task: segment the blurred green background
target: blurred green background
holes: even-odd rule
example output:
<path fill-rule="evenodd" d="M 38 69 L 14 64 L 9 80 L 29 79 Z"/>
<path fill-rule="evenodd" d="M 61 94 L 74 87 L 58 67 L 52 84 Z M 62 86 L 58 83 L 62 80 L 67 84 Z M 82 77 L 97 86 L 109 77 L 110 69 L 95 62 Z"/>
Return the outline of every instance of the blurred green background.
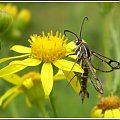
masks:
<path fill-rule="evenodd" d="M 31 11 L 31 19 L 28 25 L 22 33 L 21 37 L 14 43 L 29 46 L 29 42 L 27 41 L 31 35 L 35 34 L 39 34 L 43 31 L 47 33 L 52 29 L 54 33 L 59 30 L 63 34 L 63 30 L 67 29 L 72 31 L 79 35 L 80 27 L 82 20 L 86 15 L 89 19 L 84 25 L 82 33 L 82 37 L 88 44 L 91 49 L 103 54 L 104 55 L 115 59 L 116 60 L 120 60 L 120 58 L 116 52 L 116 47 L 113 41 L 114 37 L 119 35 L 120 31 L 120 3 L 107 3 L 107 6 L 106 3 L 88 2 L 15 2 L 11 4 L 18 6 L 18 9 L 26 8 Z M 93 87 L 90 81 L 88 81 L 88 88 L 90 95 L 89 99 L 85 98 L 83 105 L 79 95 L 74 92 L 71 86 L 67 86 L 67 80 L 60 81 L 54 82 L 54 86 L 53 91 L 55 105 L 58 116 L 64 118 L 68 117 L 72 117 L 76 118 L 77 117 L 81 118 L 90 117 L 91 110 L 96 104 L 99 98 L 97 91 Z M 37 117 L 41 117 L 39 110 L 34 106 L 28 108 L 26 104 L 24 98 L 23 94 L 16 97 L 6 109 L 2 109 L 0 106 L 0 117 Z M 106 74 L 99 72 L 97 74 L 100 79 L 104 84 L 103 86 L 105 91 L 105 95 L 110 95 L 110 91 L 112 88 L 112 84 L 114 81 L 115 76 L 115 72 Z M 2 95 L 10 85 L 4 82 L 1 82 L 0 89 Z M 1 57 L 6 57 L 5 50 L 8 51 L 10 47 L 15 44 L 9 42 L 8 48 L 1 49 Z M 47 109 L 52 117 L 54 117 L 48 100 L 46 104 Z M 69 40 L 74 41 L 75 37 L 69 34 Z M 113 35 L 111 32 L 111 25 L 116 31 Z M 32 69 L 27 69 L 19 74 L 21 74 Z M 120 45 L 120 40 L 118 40 L 116 45 Z M 116 94 L 119 95 L 118 88 Z M 8 37 L 6 41 L 10 41 Z M 3 43 L 1 42 L 3 46 L 4 47 Z"/>

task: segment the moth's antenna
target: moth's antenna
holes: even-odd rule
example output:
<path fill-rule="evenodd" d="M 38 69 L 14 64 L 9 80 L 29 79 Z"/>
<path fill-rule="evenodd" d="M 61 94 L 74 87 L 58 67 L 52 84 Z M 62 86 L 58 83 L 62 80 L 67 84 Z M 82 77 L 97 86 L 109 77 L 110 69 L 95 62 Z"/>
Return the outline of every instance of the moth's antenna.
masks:
<path fill-rule="evenodd" d="M 88 20 L 88 17 L 84 17 L 83 21 L 80 28 L 80 41 L 82 37 L 81 36 L 82 31 L 84 22 L 86 21 L 84 20 Z"/>
<path fill-rule="evenodd" d="M 67 32 L 71 33 L 76 36 L 76 37 L 79 41 L 79 37 L 73 32 L 69 30 L 64 30 L 65 37 L 67 35 L 65 33 Z"/>

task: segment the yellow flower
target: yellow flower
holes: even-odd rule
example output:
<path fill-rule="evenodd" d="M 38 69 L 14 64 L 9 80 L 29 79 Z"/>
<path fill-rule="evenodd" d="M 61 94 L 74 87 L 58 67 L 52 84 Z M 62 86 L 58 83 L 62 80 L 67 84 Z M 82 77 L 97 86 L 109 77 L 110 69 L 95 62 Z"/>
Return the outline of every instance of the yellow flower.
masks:
<path fill-rule="evenodd" d="M 19 19 L 26 23 L 28 23 L 30 21 L 31 15 L 30 11 L 26 9 L 22 9 L 19 13 L 17 17 Z"/>
<path fill-rule="evenodd" d="M 95 106 L 92 110 L 91 116 L 95 118 L 120 118 L 120 98 L 117 96 L 108 96 L 110 97 L 105 97 L 101 99 L 101 101 L 96 105 L 98 106 Z"/>
<path fill-rule="evenodd" d="M 41 69 L 41 80 L 44 91 L 46 96 L 49 96 L 53 86 L 53 78 L 55 70 L 55 68 L 65 71 L 71 71 L 78 72 L 82 73 L 84 72 L 80 65 L 77 64 L 73 67 L 74 63 L 74 61 L 67 60 L 67 55 L 71 53 L 71 46 L 73 46 L 73 41 L 71 44 L 71 42 L 67 44 L 67 39 L 64 39 L 64 36 L 61 35 L 61 33 L 56 32 L 56 35 L 54 36 L 52 31 L 46 36 L 44 32 L 43 31 L 42 36 L 34 35 L 31 36 L 29 40 L 30 44 L 30 47 L 27 47 L 19 45 L 15 45 L 10 49 L 12 50 L 22 54 L 23 55 L 12 57 L 4 58 L 0 60 L 0 63 L 5 61 L 8 60 L 20 58 L 24 58 L 21 60 L 12 61 L 8 66 L 7 66 L 0 70 L 0 77 L 7 75 L 12 74 L 26 68 L 26 67 L 31 66 L 39 66 Z M 73 85 L 75 88 L 80 86 Z M 71 70 L 72 66 L 73 68 L 72 70 Z"/>
<path fill-rule="evenodd" d="M 16 17 L 18 10 L 16 6 L 9 3 L 7 4 L 0 4 L 0 9 L 4 11 L 6 11 L 12 15 L 14 17 Z"/>
<path fill-rule="evenodd" d="M 5 94 L 0 97 L 0 106 L 3 106 L 1 107 L 6 108 L 10 103 L 17 95 L 22 94 L 24 93 L 25 95 L 26 102 L 29 108 L 33 103 L 34 105 L 37 101 L 44 100 L 46 99 L 43 89 L 42 85 L 41 84 L 41 75 L 37 72 L 33 71 L 31 72 L 30 72 L 26 74 L 21 77 L 16 74 L 12 74 L 2 77 L 3 79 L 4 80 L 8 82 L 13 85 L 13 87 L 6 91 Z M 59 70 L 57 74 L 54 76 L 54 80 L 59 80 L 64 79 L 64 77 L 62 71 Z"/>

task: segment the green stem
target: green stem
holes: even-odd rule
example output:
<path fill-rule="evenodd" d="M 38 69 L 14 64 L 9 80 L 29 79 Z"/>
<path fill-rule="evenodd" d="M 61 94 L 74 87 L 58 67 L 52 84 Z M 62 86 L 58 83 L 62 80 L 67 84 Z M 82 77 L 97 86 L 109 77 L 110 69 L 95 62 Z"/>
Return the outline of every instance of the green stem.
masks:
<path fill-rule="evenodd" d="M 54 116 L 55 117 L 57 118 L 58 117 L 55 107 L 53 96 L 53 92 L 51 90 L 51 93 L 49 97 L 52 109 L 53 110 Z"/>
<path fill-rule="evenodd" d="M 19 117 L 19 114 L 18 109 L 16 105 L 16 102 L 11 102 L 10 106 L 10 110 L 12 117 L 17 118 L 15 117 Z"/>
<path fill-rule="evenodd" d="M 43 103 L 40 102 L 42 101 L 36 103 L 38 108 L 39 108 L 40 112 L 42 113 L 43 117 L 48 118 L 49 118 L 48 112 L 47 112 L 45 107 Z"/>

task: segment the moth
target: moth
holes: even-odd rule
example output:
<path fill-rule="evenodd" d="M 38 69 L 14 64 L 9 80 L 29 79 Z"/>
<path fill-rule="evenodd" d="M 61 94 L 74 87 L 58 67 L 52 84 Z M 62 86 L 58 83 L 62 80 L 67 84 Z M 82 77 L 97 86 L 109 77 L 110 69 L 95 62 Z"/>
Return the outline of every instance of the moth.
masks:
<path fill-rule="evenodd" d="M 97 91 L 101 94 L 103 94 L 104 90 L 103 89 L 102 83 L 101 82 L 97 76 L 95 71 L 98 70 L 102 72 L 112 72 L 114 70 L 120 69 L 120 62 L 117 61 L 109 58 L 105 56 L 90 49 L 89 48 L 86 42 L 81 38 L 81 34 L 83 26 L 84 21 L 89 19 L 87 18 L 89 17 L 84 17 L 81 27 L 80 32 L 80 37 L 79 37 L 73 32 L 69 30 L 64 30 L 64 34 L 66 35 L 66 32 L 73 34 L 76 38 L 75 43 L 76 47 L 74 51 L 73 55 L 76 55 L 76 58 L 75 63 L 79 64 L 83 69 L 84 71 L 84 73 L 81 73 L 75 72 L 75 76 L 77 76 L 77 78 L 81 85 L 81 89 L 79 93 L 81 97 L 82 101 L 83 103 L 83 101 L 85 97 L 85 96 L 89 97 L 89 93 L 87 89 L 87 84 L 89 73 L 91 73 L 92 77 L 92 79 L 90 79 L 92 84 L 96 90 Z M 105 68 L 101 67 L 102 68 L 97 68 L 92 62 L 91 58 L 94 58 L 102 64 L 103 63 L 104 63 L 106 67 Z M 72 80 L 71 78 L 70 82 Z"/>

